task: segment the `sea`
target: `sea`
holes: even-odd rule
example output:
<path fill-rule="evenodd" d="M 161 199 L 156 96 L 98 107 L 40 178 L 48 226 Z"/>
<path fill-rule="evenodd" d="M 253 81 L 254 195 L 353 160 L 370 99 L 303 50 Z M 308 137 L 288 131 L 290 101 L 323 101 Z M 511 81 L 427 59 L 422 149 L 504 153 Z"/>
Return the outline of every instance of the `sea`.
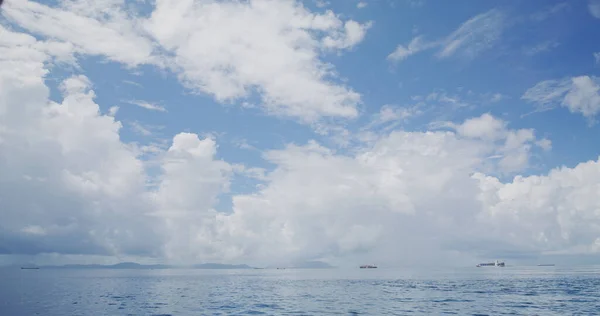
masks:
<path fill-rule="evenodd" d="M 76 270 L 42 269 L 36 270 L 0 269 L 0 316 L 39 315 L 55 316 L 74 315 L 474 315 L 600 315 L 600 267 L 536 267 L 475 267 L 411 270 L 395 268 L 361 269 L 201 270 L 174 269 L 170 270 Z"/>

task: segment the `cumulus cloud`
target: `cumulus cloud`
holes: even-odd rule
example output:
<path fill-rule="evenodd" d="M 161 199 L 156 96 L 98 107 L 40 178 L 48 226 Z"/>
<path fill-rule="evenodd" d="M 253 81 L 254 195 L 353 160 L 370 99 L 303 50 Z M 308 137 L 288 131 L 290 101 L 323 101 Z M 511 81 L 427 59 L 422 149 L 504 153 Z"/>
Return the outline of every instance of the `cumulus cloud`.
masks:
<path fill-rule="evenodd" d="M 225 162 L 215 159 L 217 147 L 216 142 L 211 138 L 200 139 L 196 134 L 186 133 L 176 135 L 161 164 L 162 172 L 157 190 L 153 194 L 153 198 L 156 208 L 155 217 L 164 221 L 167 236 L 164 242 L 164 254 L 167 259 L 179 262 L 192 263 L 212 259 L 218 260 L 231 259 L 224 256 L 224 250 L 218 240 L 216 220 L 218 214 L 212 207 L 216 203 L 219 194 L 228 190 L 232 166 Z"/>
<path fill-rule="evenodd" d="M 161 0 L 154 2 L 150 16 L 144 16 L 123 0 L 98 1 L 80 0 L 59 2 L 58 6 L 53 7 L 26 0 L 8 3 L 2 12 L 9 20 L 34 33 L 55 41 L 53 49 L 61 50 L 68 54 L 96 55 L 133 67 L 145 64 L 157 65 L 174 71 L 186 86 L 194 91 L 209 94 L 220 102 L 232 102 L 258 93 L 261 97 L 263 109 L 272 115 L 293 117 L 305 122 L 313 122 L 323 117 L 355 118 L 358 113 L 356 108 L 361 100 L 360 95 L 340 82 L 333 66 L 321 60 L 323 54 L 351 49 L 363 40 L 371 24 L 342 19 L 331 10 L 321 13 L 312 13 L 297 1 L 261 0 L 246 2 L 201 2 Z M 66 42 L 69 47 L 58 47 Z"/>
<path fill-rule="evenodd" d="M 589 161 L 572 168 L 561 167 L 553 170 L 545 176 L 517 177 L 511 182 L 503 184 L 496 179 L 479 174 L 474 176 L 481 182 L 482 191 L 480 197 L 485 209 L 485 221 L 499 223 L 513 223 L 513 226 L 496 225 L 495 233 L 503 235 L 516 245 L 520 245 L 525 249 L 532 249 L 544 253 L 568 253 L 572 254 L 593 253 L 597 254 L 600 250 L 598 246 L 598 236 L 599 220 L 597 215 L 598 201 L 590 198 L 598 188 L 597 176 L 600 171 L 600 161 Z"/>
<path fill-rule="evenodd" d="M 121 9 L 124 5 L 124 1 L 120 0 L 98 2 L 86 0 L 68 1 L 61 2 L 63 8 L 54 8 L 31 1 L 8 1 L 3 8 L 3 15 L 20 26 L 32 32 L 60 42 L 69 43 L 73 51 L 79 53 L 102 56 L 111 60 L 134 66 L 145 63 L 154 63 L 159 62 L 153 56 L 153 45 L 151 41 L 140 33 L 141 28 L 136 19 L 124 13 Z"/>
<path fill-rule="evenodd" d="M 344 85 L 332 81 L 335 74 L 331 66 L 321 61 L 319 57 L 323 50 L 351 48 L 362 40 L 369 24 L 363 24 L 350 20 L 344 22 L 330 10 L 322 14 L 312 13 L 294 1 L 259 0 L 250 2 L 198 3 L 161 0 L 156 2 L 156 7 L 151 16 L 145 23 L 146 28 L 164 49 L 175 55 L 175 67 L 181 79 L 189 88 L 210 94 L 220 101 L 228 101 L 246 97 L 253 91 L 261 93 L 263 106 L 267 112 L 277 115 L 296 117 L 304 121 L 313 121 L 322 116 L 353 118 L 358 115 L 356 107 L 360 100 L 360 95 Z"/>
<path fill-rule="evenodd" d="M 582 206 L 582 215 L 560 213 L 569 212 L 569 206 L 555 212 L 556 217 L 539 214 L 546 206 L 563 204 L 562 198 L 571 200 L 570 194 L 561 192 L 555 201 L 553 193 L 563 190 L 557 173 L 579 173 L 579 167 L 552 172 L 540 182 L 540 177 L 518 177 L 506 184 L 495 178 L 476 171 L 486 169 L 487 157 L 494 149 L 484 137 L 503 129 L 503 124 L 495 124 L 493 131 L 474 128 L 466 135 L 449 132 L 413 133 L 398 131 L 383 136 L 373 145 L 349 156 L 337 154 L 313 141 L 301 146 L 293 145 L 267 154 L 267 159 L 278 167 L 268 175 L 269 183 L 256 194 L 234 196 L 234 213 L 226 218 L 227 238 L 237 245 L 239 253 L 246 257 L 294 258 L 313 259 L 358 257 L 387 262 L 409 263 L 434 258 L 450 258 L 455 250 L 466 256 L 488 256 L 508 251 L 538 253 L 562 248 L 549 239 L 539 244 L 540 248 L 529 246 L 552 234 L 564 247 L 582 246 L 591 251 L 596 238 L 586 226 L 586 235 L 566 240 L 556 229 L 563 214 L 583 225 L 583 217 L 591 218 L 595 205 Z M 510 131 L 502 148 L 509 148 L 529 137 L 523 131 Z M 518 188 L 520 182 L 528 182 L 529 191 Z M 574 184 L 570 192 L 575 192 L 580 183 Z M 576 232 L 575 226 L 569 226 L 570 234 Z M 534 231 L 527 230 L 530 224 L 536 226 Z M 591 191 L 585 199 L 593 198 Z M 464 249 L 464 241 L 471 245 Z M 461 125 L 474 125 L 471 121 Z"/>
<path fill-rule="evenodd" d="M 504 240 L 512 250 L 540 252 L 575 251 L 595 252 L 595 188 L 599 166 L 597 162 L 586 163 L 572 169 L 564 168 L 540 177 L 517 177 L 507 184 L 482 172 L 493 153 L 515 150 L 534 140 L 530 130 L 509 130 L 507 123 L 488 115 L 454 124 L 453 131 L 406 132 L 396 131 L 379 136 L 376 141 L 351 154 L 340 154 L 315 142 L 268 151 L 264 158 L 277 167 L 269 172 L 257 171 L 265 185 L 254 193 L 234 196 L 231 213 L 218 212 L 213 208 L 221 193 L 228 191 L 235 166 L 216 158 L 218 147 L 214 140 L 187 133 L 177 134 L 160 160 L 161 173 L 154 188 L 147 189 L 143 165 L 132 149 L 119 140 L 120 123 L 99 113 L 88 79 L 79 75 L 62 83 L 64 98 L 61 105 L 48 101 L 48 90 L 43 83 L 44 68 L 41 60 L 29 65 L 31 71 L 37 67 L 37 79 L 28 71 L 3 72 L 0 113 L 3 129 L 0 141 L 2 184 L 2 249 L 4 253 L 61 253 L 120 254 L 157 257 L 173 262 L 223 261 L 227 262 L 284 263 L 293 260 L 323 259 L 332 262 L 371 260 L 409 264 L 436 258 L 461 260 L 505 249 L 487 242 L 464 249 L 463 242 L 485 234 L 490 240 Z M 391 109 L 382 111 L 382 121 L 397 118 L 399 114 Z M 40 151 L 44 151 L 44 164 L 39 161 Z"/>
<path fill-rule="evenodd" d="M 438 58 L 447 58 L 459 54 L 467 57 L 472 58 L 493 47 L 500 38 L 505 28 L 504 13 L 496 8 L 473 17 L 465 22 L 457 29 L 444 38 L 429 42 L 424 41 L 421 36 L 415 37 L 407 46 L 399 45 L 388 57 L 389 60 L 397 62 L 402 61 L 408 57 L 422 51 L 435 48 L 439 49 L 437 54 Z"/>
<path fill-rule="evenodd" d="M 0 207 L 2 213 L 0 253 L 34 253 L 45 252 L 114 254 L 119 252 L 152 255 L 157 236 L 146 234 L 149 227 L 144 217 L 144 204 L 138 197 L 143 195 L 144 172 L 142 164 L 119 139 L 120 124 L 111 117 L 100 115 L 98 106 L 92 101 L 94 94 L 89 88 L 89 81 L 83 76 L 70 77 L 61 84 L 63 99 L 61 104 L 48 101 L 49 91 L 42 80 L 47 71 L 43 65 L 50 57 L 40 50 L 30 37 L 6 31 L 0 39 L 4 46 L 6 39 L 19 39 L 11 43 L 29 55 L 29 60 L 15 60 L 12 56 L 0 55 L 0 69 L 12 69 L 0 72 L 0 156 L 0 172 L 3 176 L 0 182 Z"/>
<path fill-rule="evenodd" d="M 493 144 L 491 151 L 488 157 L 498 159 L 498 163 L 487 171 L 498 170 L 505 173 L 513 173 L 522 170 L 528 166 L 532 148 L 534 145 L 547 150 L 551 143 L 548 139 L 541 140 L 537 140 L 532 129 L 525 129 L 513 130 L 509 129 L 506 122 L 489 114 L 484 114 L 479 117 L 472 118 L 465 120 L 462 124 L 457 124 L 450 122 L 439 124 L 441 126 L 446 126 L 456 130 L 457 134 L 465 138 L 482 140 L 488 144 Z"/>
<path fill-rule="evenodd" d="M 599 90 L 600 92 L 599 80 L 597 77 L 583 76 L 575 77 L 558 80 L 548 80 L 540 82 L 525 92 L 521 98 L 537 105 L 541 109 L 545 109 L 560 106 L 567 107 L 571 113 L 579 113 L 591 120 L 600 112 L 600 99 Z"/>
<path fill-rule="evenodd" d="M 111 256 L 126 255 L 164 258 L 167 244 L 163 242 L 169 227 L 163 217 L 155 217 L 162 210 L 171 210 L 176 202 L 176 194 L 168 191 L 178 184 L 169 180 L 168 175 L 177 171 L 175 165 L 183 159 L 203 159 L 201 166 L 209 167 L 212 140 L 206 141 L 207 145 L 194 147 L 194 140 L 185 134 L 176 136 L 162 163 L 165 169 L 160 188 L 157 192 L 148 191 L 146 184 L 148 177 L 144 161 L 139 159 L 133 147 L 122 142 L 119 135 L 122 125 L 111 115 L 102 115 L 97 104 L 93 100 L 96 96 L 87 77 L 79 75 L 64 80 L 60 86 L 62 100 L 59 104 L 49 100 L 49 90 L 44 83 L 44 77 L 48 72 L 44 65 L 53 57 L 43 50 L 44 45 L 27 35 L 4 30 L 0 46 L 21 54 L 1 54 L 0 60 L 0 90 L 0 174 L 0 208 L 2 215 L 0 226 L 0 254 L 34 254 L 45 253 L 103 255 Z M 194 192 L 194 197 L 209 195 L 210 180 L 204 177 L 204 181 L 197 182 L 189 190 L 198 190 L 205 195 Z M 164 196 L 166 191 L 172 197 L 170 205 L 162 204 L 155 196 Z M 201 177 L 197 164 L 188 164 L 187 170 Z M 203 190 L 198 184 L 206 184 Z"/>

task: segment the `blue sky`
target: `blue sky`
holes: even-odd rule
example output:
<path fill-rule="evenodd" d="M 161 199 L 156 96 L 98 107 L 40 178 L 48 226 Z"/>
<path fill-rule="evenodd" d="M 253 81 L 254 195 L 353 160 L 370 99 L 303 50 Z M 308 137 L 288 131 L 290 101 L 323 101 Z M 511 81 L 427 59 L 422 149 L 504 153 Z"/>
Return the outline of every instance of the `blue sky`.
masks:
<path fill-rule="evenodd" d="M 441 104 L 432 112 L 403 124 L 403 129 L 421 131 L 427 129 L 427 124 L 440 118 L 457 122 L 488 112 L 509 122 L 512 128 L 534 128 L 537 133 L 552 140 L 553 153 L 537 155 L 532 173 L 541 173 L 562 165 L 572 167 L 582 161 L 593 160 L 599 155 L 597 138 L 591 136 L 599 131 L 597 124 L 589 125 L 583 116 L 569 113 L 567 109 L 559 108 L 546 112 L 534 113 L 535 107 L 521 99 L 524 92 L 538 82 L 549 79 L 596 74 L 598 68 L 593 54 L 600 50 L 600 45 L 588 40 L 596 34 L 598 20 L 589 14 L 586 2 L 569 3 L 558 1 L 535 3 L 495 1 L 455 3 L 417 1 L 413 2 L 373 1 L 363 8 L 350 1 L 333 1 L 319 8 L 313 1 L 304 1 L 305 6 L 317 11 L 331 10 L 360 22 L 374 22 L 363 42 L 348 52 L 324 56 L 323 60 L 334 65 L 340 79 L 362 94 L 361 117 L 343 123 L 350 129 L 357 130 L 385 105 L 411 106 L 414 96 L 426 96 L 434 92 L 444 92 L 470 104 L 470 108 L 457 110 Z M 270 117 L 258 110 L 240 107 L 241 102 L 257 102 L 256 98 L 224 104 L 215 101 L 209 96 L 190 93 L 178 83 L 175 75 L 145 66 L 133 74 L 117 64 L 103 63 L 96 57 L 81 60 L 81 67 L 94 84 L 99 103 L 107 111 L 110 106 L 121 106 L 117 117 L 124 122 L 125 127 L 121 135 L 125 141 L 148 143 L 160 136 L 170 138 L 182 130 L 202 134 L 213 134 L 220 139 L 219 156 L 227 161 L 269 167 L 261 158 L 260 151 L 281 148 L 288 142 L 303 143 L 313 138 L 327 142 L 327 138 L 314 133 L 312 129 L 293 120 Z M 437 60 L 434 49 L 412 57 L 406 62 L 394 63 L 385 58 L 400 44 L 407 44 L 418 34 L 432 40 L 445 37 L 467 20 L 493 9 L 501 11 L 505 29 L 493 45 L 475 56 L 460 55 L 444 60 Z M 130 100 L 141 100 L 166 106 L 167 112 L 148 111 L 125 102 Z M 132 125 L 133 121 L 158 128 L 151 136 L 140 135 Z M 239 149 L 240 142 L 246 142 L 259 150 Z M 238 193 L 248 189 L 234 185 L 231 193 Z M 502 96 L 500 101 L 490 102 L 495 93 Z"/>
<path fill-rule="evenodd" d="M 75 232 L 63 227 L 64 216 L 38 202 L 36 210 L 7 198 L 7 217 L 16 216 L 18 208 L 29 210 L 31 223 L 15 218 L 0 228 L 13 241 L 0 246 L 7 255 L 18 256 L 25 239 L 42 259 L 49 254 L 77 256 L 77 250 L 64 253 L 52 244 L 71 234 L 92 240 L 106 258 L 146 255 L 157 260 L 263 262 L 277 258 L 335 261 L 368 257 L 398 262 L 398 256 L 387 257 L 382 237 L 404 238 L 411 228 L 396 236 L 393 232 L 403 225 L 425 225 L 423 231 L 439 232 L 439 238 L 463 239 L 478 232 L 457 233 L 474 220 L 484 230 L 500 232 L 514 225 L 513 237 L 533 242 L 502 241 L 499 252 L 531 252 L 538 255 L 595 254 L 600 250 L 600 236 L 594 233 L 597 209 L 593 202 L 577 202 L 572 199 L 594 200 L 595 180 L 582 180 L 580 163 L 590 162 L 595 169 L 600 154 L 598 136 L 600 43 L 594 40 L 600 29 L 600 3 L 593 1 L 334 1 L 202 1 L 192 2 L 112 0 L 102 3 L 80 0 L 8 2 L 2 7 L 0 45 L 7 57 L 0 61 L 15 71 L 3 73 L 5 82 L 17 82 L 0 92 L 6 96 L 0 116 L 8 128 L 0 151 L 10 162 L 46 159 L 17 145 L 22 141 L 35 145 L 43 136 L 26 134 L 17 140 L 20 128 L 7 124 L 32 114 L 12 116 L 22 97 L 47 88 L 50 94 L 38 96 L 38 113 L 48 113 L 53 101 L 63 106 L 65 120 L 83 115 L 81 120 L 69 121 L 47 130 L 51 115 L 32 126 L 63 150 L 47 161 L 61 161 L 50 174 L 70 173 L 86 178 L 97 187 L 138 178 L 146 185 L 122 184 L 134 207 L 108 189 L 92 196 L 73 189 L 65 178 L 57 178 L 55 188 L 31 187 L 31 190 L 60 190 L 48 196 L 69 195 L 91 210 L 73 213 Z M 143 234 L 125 223 L 135 223 L 124 210 L 132 207 L 153 218 Z M 68 105 L 68 98 L 99 107 L 92 118 Z M 442 244 L 418 238 L 423 260 L 431 257 Z M 332 188 L 347 188 L 357 200 L 344 211 L 335 208 L 346 203 Z M 122 221 L 122 230 L 98 239 L 97 233 L 116 220 Z M 140 167 L 127 176 L 118 170 L 123 158 Z M 75 138 L 87 150 L 87 163 L 71 150 Z M 32 176 L 6 162 L 0 168 L 25 175 L 24 192 Z M 157 240 L 159 251 L 140 241 L 148 231 L 156 231 L 147 240 Z M 124 231 L 133 236 L 130 245 L 114 241 Z M 530 223 L 544 217 L 552 209 L 551 219 L 536 226 Z M 450 216 L 444 206 L 467 209 Z M 99 216 L 95 206 L 113 215 Z M 468 197 L 449 189 L 461 187 Z M 325 241 L 318 248 L 317 230 Z M 282 240 L 281 244 L 270 245 L 271 238 Z M 475 249 L 462 256 L 479 256 Z M 427 225 L 430 216 L 440 223 Z M 427 200 L 439 195 L 439 203 Z"/>

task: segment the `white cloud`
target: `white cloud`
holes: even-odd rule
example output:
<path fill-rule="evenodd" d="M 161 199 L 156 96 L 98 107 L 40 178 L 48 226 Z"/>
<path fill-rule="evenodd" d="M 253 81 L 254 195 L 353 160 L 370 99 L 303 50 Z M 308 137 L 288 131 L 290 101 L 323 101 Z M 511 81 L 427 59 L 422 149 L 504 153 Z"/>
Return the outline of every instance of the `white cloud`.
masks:
<path fill-rule="evenodd" d="M 459 54 L 472 58 L 493 47 L 500 38 L 505 27 L 504 14 L 501 10 L 493 9 L 484 13 L 478 15 L 466 21 L 456 30 L 444 38 L 429 42 L 424 42 L 421 36 L 416 37 L 406 46 L 398 45 L 394 52 L 389 55 L 388 59 L 394 61 L 401 61 L 412 55 L 425 50 L 436 48 L 440 49 L 437 55 L 440 58 L 447 58 Z"/>
<path fill-rule="evenodd" d="M 366 2 L 360 1 L 362 2 L 357 3 L 357 8 L 361 9 L 367 7 L 368 3 Z"/>
<path fill-rule="evenodd" d="M 600 52 L 597 52 L 593 54 L 595 61 L 596 64 L 600 64 Z"/>
<path fill-rule="evenodd" d="M 5 6 L 3 13 L 11 21 L 32 32 L 57 41 L 47 43 L 55 46 L 49 48 L 72 54 L 98 55 L 131 66 L 150 64 L 168 68 L 178 74 L 181 81 L 191 90 L 210 94 L 220 102 L 229 102 L 248 97 L 256 91 L 261 97 L 263 109 L 269 114 L 294 117 L 306 122 L 318 121 L 322 116 L 352 118 L 358 115 L 357 107 L 362 97 L 350 88 L 339 82 L 333 66 L 321 60 L 322 54 L 351 49 L 363 40 L 371 22 L 362 24 L 352 20 L 343 20 L 329 9 L 323 13 L 312 13 L 297 1 L 259 0 L 248 2 L 200 2 L 196 4 L 163 0 L 156 1 L 149 17 L 144 17 L 135 10 L 135 6 L 127 4 L 122 0 L 102 1 L 77 0 L 60 2 L 57 8 L 30 1 L 11 2 Z M 72 47 L 56 46 L 65 44 Z"/>
<path fill-rule="evenodd" d="M 61 84 L 63 99 L 60 104 L 48 100 L 50 90 L 44 85 L 43 77 L 47 72 L 43 63 L 52 58 L 30 37 L 4 30 L 0 42 L 11 51 L 22 51 L 19 55 L 0 54 L 0 69 L 12 70 L 0 72 L 0 152 L 3 158 L 0 162 L 0 172 L 3 176 L 0 182 L 0 207 L 3 217 L 1 228 L 3 236 L 0 247 L 6 251 L 17 253 L 55 252 L 62 253 L 100 253 L 104 254 L 129 253 L 153 255 L 157 235 L 147 233 L 148 229 L 153 229 L 144 217 L 145 206 L 141 199 L 144 180 L 143 165 L 119 139 L 120 124 L 111 117 L 100 115 L 98 106 L 92 101 L 94 94 L 89 88 L 89 81 L 83 76 L 70 77 Z M 23 174 L 38 180 L 24 180 Z M 13 42 L 6 44 L 7 38 Z"/>
<path fill-rule="evenodd" d="M 490 144 L 496 144 L 488 157 L 496 159 L 499 158 L 498 165 L 494 168 L 503 173 L 513 173 L 523 170 L 529 166 L 529 159 L 533 144 L 546 150 L 549 149 L 550 141 L 546 139 L 537 142 L 533 129 L 527 129 L 511 130 L 507 128 L 507 123 L 489 114 L 484 114 L 479 117 L 472 118 L 465 120 L 462 124 L 446 123 L 441 125 L 455 129 L 458 135 L 470 139 L 480 139 Z"/>
<path fill-rule="evenodd" d="M 535 103 L 538 107 L 545 108 L 553 107 L 559 105 L 568 108 L 571 113 L 580 113 L 589 119 L 593 119 L 600 111 L 600 97 L 599 93 L 600 89 L 598 77 L 580 76 L 578 77 L 569 78 L 558 80 L 550 80 L 542 81 L 526 91 L 522 97 L 522 99 Z"/>
<path fill-rule="evenodd" d="M 451 256 L 448 252 L 459 251 L 464 255 L 500 256 L 506 250 L 533 253 L 594 242 L 591 226 L 585 227 L 586 237 L 559 241 L 563 246 L 555 246 L 550 242 L 539 244 L 541 248 L 529 247 L 532 242 L 538 244 L 541 234 L 554 238 L 558 235 L 557 222 L 564 212 L 584 226 L 583 218 L 591 218 L 596 202 L 591 191 L 581 198 L 594 204 L 582 205 L 582 214 L 571 214 L 569 208 L 559 209 L 555 205 L 570 204 L 572 200 L 569 193 L 560 192 L 557 200 L 553 199 L 552 190 L 561 191 L 563 185 L 551 172 L 548 183 L 537 181 L 538 177 L 518 177 L 511 183 L 504 184 L 495 178 L 472 172 L 485 167 L 486 157 L 494 150 L 488 143 L 445 132 L 408 133 L 397 131 L 382 137 L 373 145 L 351 156 L 339 155 L 313 142 L 303 146 L 291 145 L 284 149 L 268 153 L 267 158 L 278 167 L 268 175 L 269 184 L 258 193 L 234 197 L 234 213 L 224 219 L 228 238 L 238 245 L 238 250 L 244 257 L 294 258 L 369 258 L 376 261 L 408 263 Z M 506 143 L 499 148 L 512 148 L 526 139 L 531 139 L 528 130 L 507 131 Z M 579 192 L 575 188 L 587 181 L 573 176 L 569 192 Z M 528 191 L 515 188 L 522 181 L 530 182 Z M 557 216 L 538 214 L 549 206 Z M 595 171 L 590 173 L 589 180 L 600 170 L 595 163 Z M 529 225 L 535 226 L 535 234 L 526 230 Z M 577 169 L 565 169 L 566 173 L 579 173 Z M 504 240 L 508 243 L 508 249 L 500 246 Z M 408 251 L 412 253 L 409 257 L 402 255 Z M 506 195 L 510 191 L 519 197 Z M 468 241 L 469 247 L 461 246 Z"/>
<path fill-rule="evenodd" d="M 350 48 L 361 42 L 364 38 L 368 29 L 372 26 L 372 23 L 361 24 L 355 21 L 350 20 L 344 23 L 344 29 L 342 32 L 341 30 L 331 35 L 324 38 L 323 43 L 324 47 L 331 49 L 345 49 Z"/>
<path fill-rule="evenodd" d="M 328 6 L 331 4 L 327 1 L 320 0 L 316 0 L 316 6 L 320 8 L 323 8 Z"/>
<path fill-rule="evenodd" d="M 598 222 L 593 211 L 598 208 L 595 190 L 600 169 L 595 162 L 551 172 L 548 176 L 523 178 L 504 184 L 495 178 L 472 172 L 486 170 L 489 156 L 499 152 L 523 153 L 520 148 L 535 141 L 530 130 L 509 130 L 506 123 L 487 115 L 455 125 L 457 132 L 437 131 L 415 132 L 396 131 L 377 136 L 374 142 L 349 154 L 339 154 L 314 142 L 267 152 L 264 157 L 277 167 L 272 171 L 235 166 L 216 158 L 218 147 L 214 140 L 187 133 L 178 134 L 160 157 L 161 172 L 153 188 L 148 190 L 142 161 L 119 138 L 120 123 L 100 113 L 87 79 L 79 76 L 66 80 L 62 86 L 64 99 L 60 105 L 48 101 L 48 90 L 42 82 L 44 54 L 31 54 L 42 58 L 1 73 L 0 121 L 5 128 L 0 132 L 1 172 L 0 208 L 3 212 L 1 248 L 32 254 L 38 252 L 115 254 L 144 256 L 155 255 L 173 262 L 221 261 L 228 262 L 273 263 L 307 259 L 324 259 L 353 265 L 366 259 L 381 262 L 422 263 L 436 257 L 455 262 L 471 260 L 472 256 L 501 255 L 504 248 L 486 240 L 464 249 L 463 243 L 485 234 L 486 238 L 507 243 L 512 250 L 543 251 L 597 250 L 591 247 Z M 221 213 L 213 210 L 220 194 L 229 190 L 232 172 L 240 172 L 265 182 L 264 186 L 254 193 L 234 196 L 232 213 Z M 403 117 L 398 108 L 385 107 L 379 117 L 383 122 Z M 46 159 L 39 160 L 42 150 Z M 26 170 L 30 180 L 23 177 Z"/>
<path fill-rule="evenodd" d="M 536 146 L 537 145 L 544 150 L 547 151 L 551 150 L 552 146 L 552 144 L 550 140 L 545 138 L 536 142 Z"/>
<path fill-rule="evenodd" d="M 412 55 L 424 50 L 438 46 L 440 44 L 433 42 L 425 42 L 421 36 L 416 36 L 418 37 L 413 38 L 410 43 L 406 46 L 398 45 L 394 52 L 388 55 L 388 60 L 398 62 L 402 61 Z"/>
<path fill-rule="evenodd" d="M 73 46 L 72 50 L 79 53 L 104 56 L 112 60 L 134 66 L 144 63 L 152 63 L 159 62 L 152 56 L 153 48 L 152 42 L 141 34 L 137 19 L 129 17 L 122 11 L 123 1 L 103 1 L 103 2 L 83 0 L 64 2 L 65 8 L 53 8 L 32 1 L 25 0 L 7 2 L 3 7 L 3 16 L 32 32 Z"/>
<path fill-rule="evenodd" d="M 583 114 L 584 116 L 589 117 L 596 116 L 600 111 L 600 97 L 599 93 L 600 89 L 598 78 L 591 78 L 587 76 L 581 76 L 572 78 L 572 86 L 570 90 L 566 95 L 563 102 L 569 109 L 572 112 L 578 112 Z"/>
<path fill-rule="evenodd" d="M 159 180 L 159 186 L 153 197 L 158 211 L 153 215 L 163 220 L 166 226 L 165 255 L 169 260 L 191 263 L 212 259 L 222 260 L 226 250 L 220 248 L 216 231 L 216 223 L 217 213 L 212 207 L 216 202 L 219 194 L 228 190 L 229 184 L 229 178 L 232 168 L 228 163 L 215 159 L 217 147 L 216 142 L 211 138 L 200 139 L 197 135 L 189 133 L 180 133 L 174 137 L 172 145 L 167 151 L 161 166 L 163 172 Z"/>
<path fill-rule="evenodd" d="M 490 223 L 504 223 L 488 233 L 503 235 L 516 245 L 520 245 L 527 248 L 550 253 L 559 251 L 565 253 L 575 252 L 598 253 L 600 249 L 594 246 L 599 225 L 597 210 L 599 206 L 597 199 L 591 198 L 593 193 L 598 187 L 597 177 L 600 171 L 600 161 L 589 161 L 578 165 L 573 168 L 560 168 L 552 170 L 547 176 L 516 177 L 511 183 L 502 184 L 497 179 L 478 175 L 474 176 L 481 181 L 482 191 L 480 198 L 486 211 L 485 220 Z M 510 227 L 505 224 L 513 223 Z"/>
<path fill-rule="evenodd" d="M 600 19 L 600 1 L 596 0 L 590 0 L 588 4 L 588 8 L 591 15 L 596 18 Z"/>
<path fill-rule="evenodd" d="M 506 123 L 499 119 L 495 118 L 489 114 L 483 114 L 482 116 L 477 118 L 467 119 L 463 124 L 456 126 L 456 130 L 460 135 L 471 138 L 479 138 L 492 140 L 496 140 L 504 137 L 506 130 Z"/>
<path fill-rule="evenodd" d="M 211 94 L 218 100 L 224 102 L 246 97 L 255 89 L 261 94 L 264 108 L 268 113 L 300 118 L 305 121 L 314 121 L 323 116 L 344 117 L 351 118 L 358 115 L 356 107 L 360 100 L 360 95 L 349 88 L 332 81 L 335 76 L 332 66 L 321 61 L 319 57 L 323 50 L 350 48 L 361 41 L 369 24 L 360 24 L 351 20 L 343 21 L 331 11 L 320 14 L 311 12 L 293 1 L 260 0 L 249 2 L 230 2 L 215 4 L 162 1 L 156 1 L 156 8 L 145 25 L 147 29 L 164 48 L 175 55 L 176 69 L 185 85 L 195 90 Z"/>
<path fill-rule="evenodd" d="M 43 81 L 47 71 L 44 65 L 51 58 L 32 37 L 3 30 L 0 46 L 18 54 L 0 54 L 0 154 L 4 157 L 0 161 L 0 208 L 2 215 L 0 248 L 3 253 L 26 254 L 44 253 L 149 256 L 163 257 L 168 249 L 164 233 L 170 233 L 166 218 L 149 216 L 182 204 L 177 199 L 177 192 L 170 192 L 178 183 L 174 180 L 186 181 L 184 176 L 172 180 L 167 176 L 177 172 L 177 164 L 186 159 L 193 161 L 186 164 L 192 186 L 187 191 L 180 189 L 179 193 L 192 192 L 194 196 L 187 202 L 194 202 L 203 197 L 210 201 L 210 171 L 201 173 L 202 167 L 221 166 L 218 161 L 211 165 L 210 152 L 214 153 L 214 141 L 204 141 L 204 146 L 194 143 L 193 137 L 178 135 L 161 163 L 165 170 L 158 192 L 147 191 L 146 184 L 148 178 L 143 161 L 138 158 L 133 146 L 122 143 L 119 136 L 121 124 L 110 115 L 102 115 L 97 104 L 92 101 L 96 94 L 90 89 L 91 84 L 85 76 L 75 76 L 67 79 L 59 86 L 63 96 L 61 104 L 49 101 L 49 90 Z M 167 203 L 158 203 L 153 194 L 161 198 L 166 192 L 172 199 Z M 201 176 L 193 183 L 194 175 Z M 194 165 L 193 160 L 204 159 Z"/>
<path fill-rule="evenodd" d="M 117 106 L 113 106 L 109 108 L 108 114 L 109 116 L 113 116 L 114 117 L 117 113 L 119 109 L 119 107 Z"/>
<path fill-rule="evenodd" d="M 129 101 L 124 101 L 124 102 L 141 107 L 142 108 L 153 111 L 166 112 L 167 112 L 166 108 L 162 106 L 148 102 L 140 100 L 133 100 Z"/>
<path fill-rule="evenodd" d="M 490 100 L 490 101 L 494 103 L 497 102 L 498 102 L 505 98 L 505 96 L 500 93 L 497 93 L 493 94 Z"/>

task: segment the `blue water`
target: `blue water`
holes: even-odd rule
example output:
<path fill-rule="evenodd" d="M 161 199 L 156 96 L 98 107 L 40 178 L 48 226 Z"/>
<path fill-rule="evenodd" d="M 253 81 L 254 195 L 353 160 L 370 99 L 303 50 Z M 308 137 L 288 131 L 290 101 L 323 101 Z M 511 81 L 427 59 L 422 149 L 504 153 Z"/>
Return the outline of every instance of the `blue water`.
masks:
<path fill-rule="evenodd" d="M 0 315 L 249 315 L 433 315 L 600 315 L 600 268 L 531 267 L 527 268 L 508 267 L 503 268 L 470 268 L 439 270 L 410 271 L 399 269 L 263 270 L 41 270 L 0 269 Z"/>

